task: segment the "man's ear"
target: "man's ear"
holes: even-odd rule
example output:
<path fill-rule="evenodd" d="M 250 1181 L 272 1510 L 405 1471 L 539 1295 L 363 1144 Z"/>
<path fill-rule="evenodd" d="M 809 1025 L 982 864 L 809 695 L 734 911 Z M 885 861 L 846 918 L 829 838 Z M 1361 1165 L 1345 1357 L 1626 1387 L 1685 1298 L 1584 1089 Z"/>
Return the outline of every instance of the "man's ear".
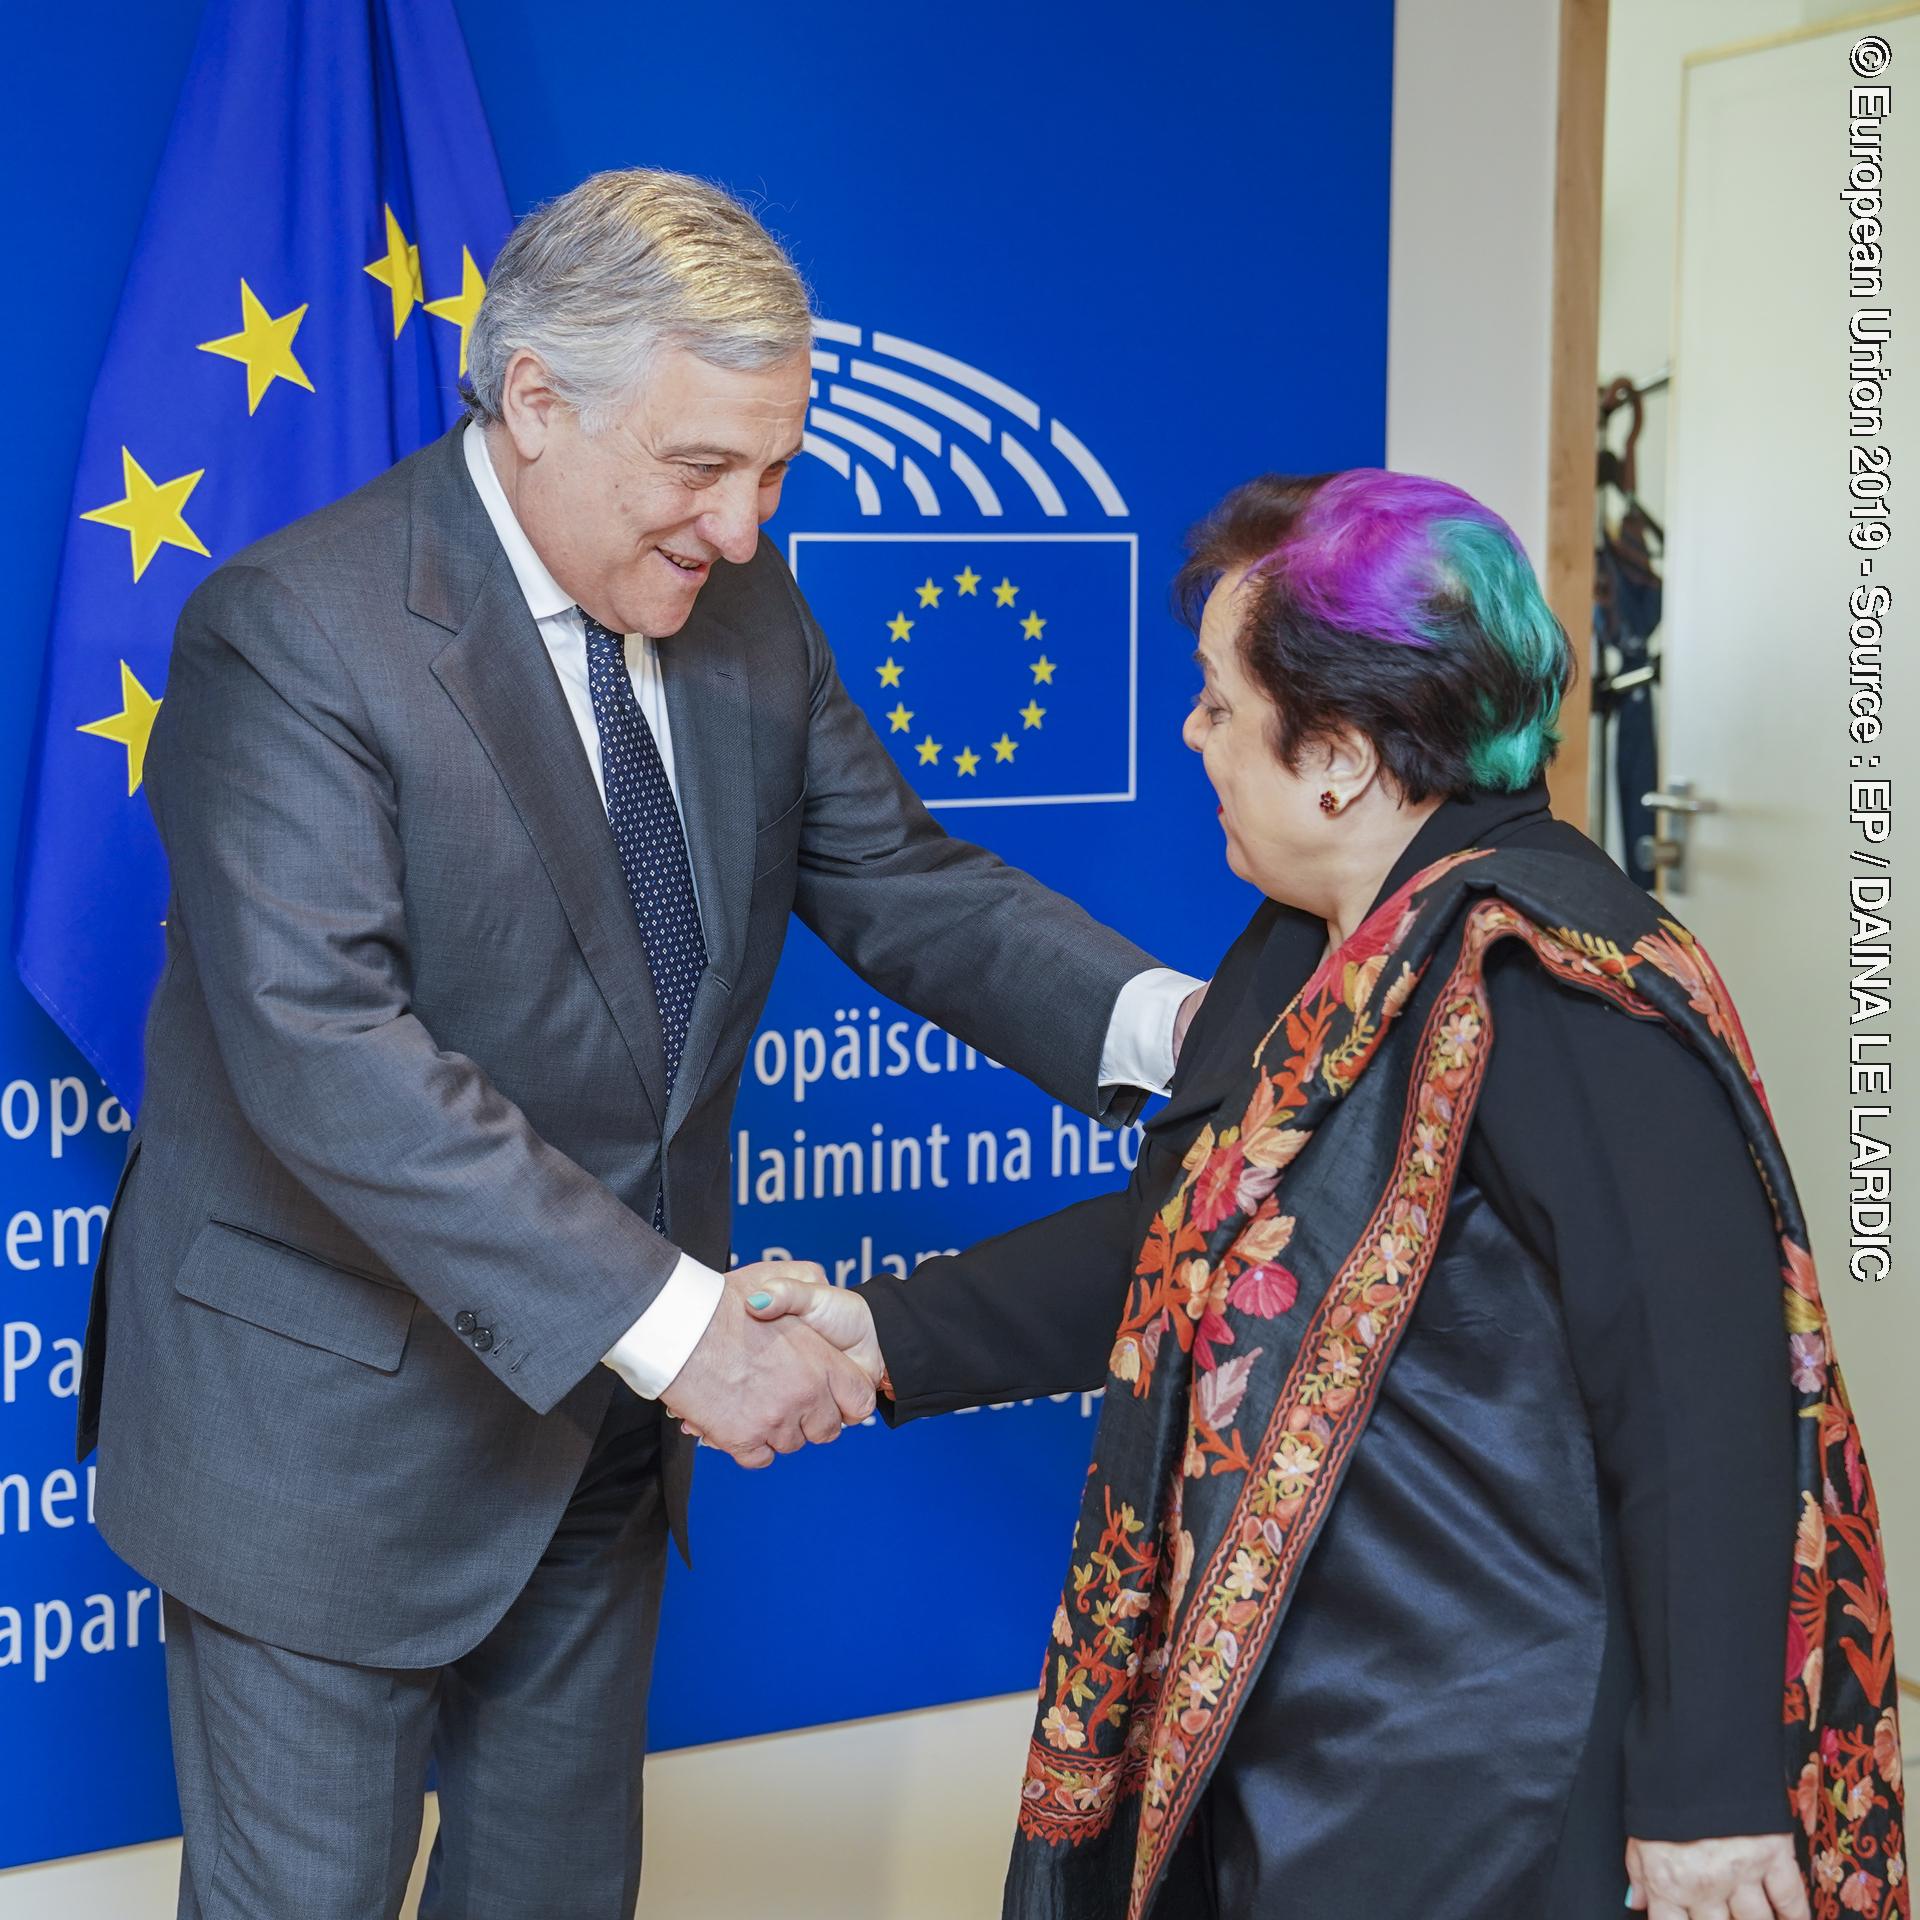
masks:
<path fill-rule="evenodd" d="M 500 407 L 501 419 L 519 457 L 524 461 L 536 460 L 547 445 L 557 418 L 566 405 L 554 387 L 546 364 L 533 350 L 522 348 L 511 357 L 502 383 Z"/>

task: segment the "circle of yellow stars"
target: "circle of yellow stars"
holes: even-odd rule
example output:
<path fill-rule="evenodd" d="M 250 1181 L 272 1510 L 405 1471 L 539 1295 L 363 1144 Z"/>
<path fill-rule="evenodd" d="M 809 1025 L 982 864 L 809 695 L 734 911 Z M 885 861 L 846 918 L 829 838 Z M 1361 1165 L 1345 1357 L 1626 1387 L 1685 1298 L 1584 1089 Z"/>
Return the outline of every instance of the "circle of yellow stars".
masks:
<path fill-rule="evenodd" d="M 904 662 L 891 652 L 876 670 L 881 686 L 901 696 L 886 714 L 890 732 L 910 734 L 917 714 L 905 704 L 903 688 Z M 886 623 L 889 647 L 910 644 L 915 622 L 903 608 Z M 946 747 L 927 730 L 913 746 L 919 766 L 937 766 Z M 975 777 L 986 758 L 969 743 L 953 754 L 954 769 L 961 777 Z M 937 608 L 947 588 L 929 576 L 913 590 L 917 598 L 916 612 Z M 995 764 L 1012 764 L 1021 743 L 1005 730 L 989 745 Z M 959 597 L 978 597 L 984 577 L 968 565 L 951 579 Z M 1032 695 L 1017 713 L 1024 732 L 1042 729 L 1047 711 Z M 989 589 L 998 608 L 1014 609 L 1021 589 L 1006 575 Z M 1051 686 L 1058 666 L 1043 652 L 1028 664 L 1035 687 Z M 1029 611 L 1017 622 L 1026 640 L 1039 643 L 1049 622 L 1037 612 Z"/>
<path fill-rule="evenodd" d="M 123 493 L 119 499 L 81 513 L 80 519 L 127 533 L 133 582 L 140 583 L 163 546 L 173 546 L 207 559 L 213 556 L 186 519 L 187 502 L 205 475 L 205 468 L 155 481 L 125 444 L 121 446 Z M 245 370 L 247 413 L 254 416 L 277 381 L 313 394 L 315 386 L 297 355 L 295 341 L 310 306 L 304 302 L 276 316 L 244 276 L 239 282 L 240 330 L 199 344 L 196 350 L 239 363 Z M 463 246 L 460 290 L 435 300 L 427 300 L 418 244 L 409 240 L 391 206 L 384 206 L 385 252 L 363 268 L 366 274 L 389 290 L 393 338 L 398 341 L 415 306 L 459 329 L 459 373 L 466 373 L 471 330 L 487 285 L 469 249 Z M 76 730 L 119 744 L 126 754 L 129 797 L 139 792 L 152 726 L 163 702 L 145 688 L 128 662 L 119 660 L 121 710 Z"/>

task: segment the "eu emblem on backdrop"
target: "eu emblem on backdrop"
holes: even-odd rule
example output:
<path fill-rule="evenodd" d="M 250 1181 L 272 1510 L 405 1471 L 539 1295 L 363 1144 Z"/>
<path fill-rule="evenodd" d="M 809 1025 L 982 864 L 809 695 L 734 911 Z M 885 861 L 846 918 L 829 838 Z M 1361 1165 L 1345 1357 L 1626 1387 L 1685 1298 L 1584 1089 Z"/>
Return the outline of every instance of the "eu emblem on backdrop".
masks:
<path fill-rule="evenodd" d="M 1137 535 L 1111 529 L 1129 511 L 1117 485 L 1085 441 L 1024 391 L 951 353 L 887 332 L 824 319 L 815 321 L 814 385 L 803 451 L 849 483 L 861 530 L 790 533 L 787 548 L 796 579 L 834 646 L 841 677 L 911 784 L 932 808 L 1131 801 L 1136 795 Z M 917 522 L 915 532 L 879 531 L 870 522 Z M 1039 519 L 1047 531 L 1012 531 L 1009 521 Z"/>
<path fill-rule="evenodd" d="M 834 645 L 842 677 L 917 792 L 932 806 L 1036 804 L 1133 798 L 1134 541 L 1127 534 L 872 536 L 794 535 L 796 575 Z"/>
<path fill-rule="evenodd" d="M 351 490 L 452 425 L 471 325 L 510 218 L 503 185 L 451 1 L 211 0 L 147 209 L 86 422 L 58 586 L 22 833 L 15 953 L 23 982 L 130 1107 L 139 1097 L 143 1016 L 162 961 L 167 889 L 162 854 L 142 792 L 146 745 L 163 699 L 172 633 L 183 602 L 216 564 L 263 535 Z"/>

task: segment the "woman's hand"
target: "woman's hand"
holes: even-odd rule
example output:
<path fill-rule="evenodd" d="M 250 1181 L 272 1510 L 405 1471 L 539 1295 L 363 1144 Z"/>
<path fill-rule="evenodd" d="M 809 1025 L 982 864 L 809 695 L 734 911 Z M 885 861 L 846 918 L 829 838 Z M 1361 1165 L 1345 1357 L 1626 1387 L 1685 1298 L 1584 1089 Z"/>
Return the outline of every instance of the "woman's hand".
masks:
<path fill-rule="evenodd" d="M 1172 1051 L 1176 1068 L 1188 1033 L 1206 997 L 1211 981 L 1192 989 L 1183 1000 L 1176 1014 L 1172 1035 Z"/>
<path fill-rule="evenodd" d="M 769 1281 L 747 1298 L 748 1311 L 757 1319 L 768 1322 L 789 1315 L 797 1318 L 846 1355 L 888 1392 L 884 1362 L 870 1308 L 857 1290 L 826 1283 L 785 1278 Z"/>
<path fill-rule="evenodd" d="M 884 1392 L 891 1393 L 871 1311 L 857 1291 L 824 1282 L 784 1278 L 766 1278 L 745 1300 L 747 1311 L 756 1320 L 769 1323 L 791 1315 L 848 1356 Z M 695 1437 L 704 1437 L 695 1423 L 682 1421 L 683 1431 Z"/>
<path fill-rule="evenodd" d="M 1792 1836 L 1782 1834 L 1708 1839 L 1682 1843 L 1628 1840 L 1626 1862 L 1630 1885 L 1626 1907 L 1646 1914 L 1653 1920 L 1810 1920 L 1808 1899 Z"/>

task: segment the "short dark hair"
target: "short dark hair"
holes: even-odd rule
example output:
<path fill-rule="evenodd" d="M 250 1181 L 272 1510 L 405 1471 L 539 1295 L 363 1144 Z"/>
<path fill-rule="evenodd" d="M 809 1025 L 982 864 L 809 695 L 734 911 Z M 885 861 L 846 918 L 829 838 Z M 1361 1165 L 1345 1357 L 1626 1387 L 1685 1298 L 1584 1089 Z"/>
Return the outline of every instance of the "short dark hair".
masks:
<path fill-rule="evenodd" d="M 1173 593 L 1181 615 L 1196 631 L 1206 600 L 1224 573 L 1248 570 L 1237 642 L 1243 667 L 1273 702 L 1275 757 L 1293 770 L 1306 743 L 1350 729 L 1369 739 L 1397 790 L 1409 801 L 1463 794 L 1477 787 L 1516 790 L 1537 779 L 1559 743 L 1554 717 L 1576 669 L 1573 652 L 1512 529 L 1471 495 L 1439 481 L 1373 468 L 1309 476 L 1266 475 L 1234 489 L 1192 533 Z"/>

